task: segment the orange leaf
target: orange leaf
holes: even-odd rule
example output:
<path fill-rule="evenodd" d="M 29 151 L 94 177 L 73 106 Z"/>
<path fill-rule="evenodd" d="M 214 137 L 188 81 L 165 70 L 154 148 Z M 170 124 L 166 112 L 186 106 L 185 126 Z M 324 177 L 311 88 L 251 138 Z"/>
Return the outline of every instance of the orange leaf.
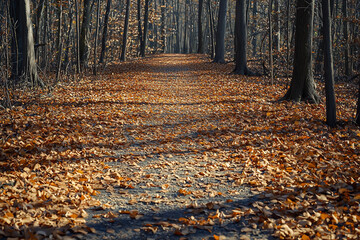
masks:
<path fill-rule="evenodd" d="M 302 235 L 301 239 L 304 240 L 310 240 L 310 239 L 307 235 L 303 234 L 305 235 Z"/>

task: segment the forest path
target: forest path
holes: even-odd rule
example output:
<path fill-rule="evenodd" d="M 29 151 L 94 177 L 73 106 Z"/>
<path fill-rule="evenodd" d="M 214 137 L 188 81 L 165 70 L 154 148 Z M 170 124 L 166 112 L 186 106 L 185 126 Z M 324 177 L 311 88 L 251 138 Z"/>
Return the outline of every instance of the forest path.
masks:
<path fill-rule="evenodd" d="M 46 237 L 60 239 L 72 236 L 81 239 L 206 239 L 270 239 L 276 236 L 285 239 L 358 239 L 360 215 L 360 132 L 358 127 L 350 122 L 329 130 L 324 121 L 325 109 L 322 104 L 297 104 L 290 102 L 273 103 L 284 91 L 285 84 L 269 85 L 266 78 L 248 77 L 230 74 L 234 64 L 215 64 L 203 55 L 162 54 L 136 60 L 109 65 L 97 76 L 84 74 L 79 82 L 60 82 L 50 92 L 14 91 L 14 107 L 0 112 L 0 239 L 13 238 L 26 238 L 32 234 L 39 239 Z M 339 112 L 344 119 L 351 119 L 356 103 L 352 85 L 339 83 Z"/>
<path fill-rule="evenodd" d="M 188 239 L 214 239 L 214 235 L 229 239 L 240 239 L 240 236 L 256 239 L 269 239 L 269 234 L 264 234 L 263 230 L 248 227 L 246 220 L 241 219 L 241 212 L 246 212 L 257 199 L 257 194 L 251 192 L 249 187 L 240 186 L 244 164 L 240 162 L 229 162 L 228 158 L 230 154 L 234 154 L 238 151 L 228 146 L 229 139 L 223 138 L 236 123 L 227 117 L 233 113 L 232 104 L 236 103 L 231 88 L 219 90 L 217 81 L 208 81 L 209 73 L 203 64 L 210 64 L 207 59 L 197 55 L 159 55 L 142 62 L 138 74 L 129 73 L 136 81 L 130 83 L 133 90 L 130 95 L 122 95 L 123 105 L 118 105 L 127 117 L 123 126 L 123 144 L 114 150 L 119 161 L 109 164 L 122 178 L 130 180 L 125 184 L 132 187 L 127 189 L 110 187 L 97 197 L 102 203 L 111 205 L 111 211 L 117 215 L 110 222 L 94 218 L 88 222 L 89 226 L 93 225 L 98 233 L 110 239 L 180 239 L 184 236 Z M 90 214 L 89 219 L 100 213 L 97 211 Z M 94 239 L 100 236 L 94 235 Z"/>

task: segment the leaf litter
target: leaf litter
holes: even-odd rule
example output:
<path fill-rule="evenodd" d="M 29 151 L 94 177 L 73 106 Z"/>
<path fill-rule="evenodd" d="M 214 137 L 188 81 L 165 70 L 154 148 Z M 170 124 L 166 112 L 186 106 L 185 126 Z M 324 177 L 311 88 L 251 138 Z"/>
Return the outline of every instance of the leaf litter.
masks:
<path fill-rule="evenodd" d="M 267 85 L 264 78 L 230 75 L 232 66 L 211 63 L 201 55 L 158 55 L 151 58 L 108 66 L 98 78 L 86 76 L 78 83 L 62 83 L 51 92 L 34 93 L 23 91 L 15 92 L 16 106 L 11 110 L 3 110 L 0 114 L 1 131 L 0 174 L 0 236 L 7 238 L 27 238 L 32 239 L 76 237 L 117 239 L 122 230 L 123 239 L 177 238 L 182 239 L 202 238 L 209 239 L 266 239 L 271 237 L 283 239 L 357 239 L 360 234 L 359 128 L 349 121 L 353 116 L 356 99 L 348 93 L 357 88 L 350 83 L 337 83 L 340 123 L 336 129 L 329 129 L 324 123 L 324 104 L 299 104 L 288 102 L 272 103 L 284 93 L 285 83 L 281 82 L 273 86 Z M 98 226 L 105 222 L 105 230 Z"/>

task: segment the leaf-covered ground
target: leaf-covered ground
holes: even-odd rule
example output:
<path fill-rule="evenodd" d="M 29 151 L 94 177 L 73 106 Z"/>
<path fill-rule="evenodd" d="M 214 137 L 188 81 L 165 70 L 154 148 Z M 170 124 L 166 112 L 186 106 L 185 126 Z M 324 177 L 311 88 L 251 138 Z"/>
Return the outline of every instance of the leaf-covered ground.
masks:
<path fill-rule="evenodd" d="M 37 92 L 19 91 L 15 93 L 15 108 L 0 111 L 1 136 L 0 161 L 0 238 L 13 237 L 35 239 L 47 238 L 124 239 L 265 239 L 273 238 L 296 239 L 358 239 L 360 234 L 360 165 L 360 129 L 351 122 L 354 116 L 356 86 L 350 83 L 339 83 L 336 87 L 340 125 L 330 130 L 324 123 L 325 112 L 324 105 L 287 102 L 272 102 L 283 95 L 287 85 L 279 79 L 274 86 L 268 85 L 268 78 L 246 77 L 229 74 L 234 66 L 214 64 L 202 55 L 158 55 L 140 60 L 108 66 L 98 77 L 86 76 L 79 82 L 59 84 L 50 92 Z"/>

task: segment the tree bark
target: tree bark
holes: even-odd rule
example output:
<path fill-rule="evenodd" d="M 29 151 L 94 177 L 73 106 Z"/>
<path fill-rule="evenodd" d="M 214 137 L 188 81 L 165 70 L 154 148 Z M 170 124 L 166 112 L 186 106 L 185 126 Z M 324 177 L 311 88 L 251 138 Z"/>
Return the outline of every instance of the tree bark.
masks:
<path fill-rule="evenodd" d="M 140 51 L 140 55 L 143 57 L 145 57 L 147 42 L 148 34 L 149 16 L 149 0 L 145 0 L 144 18 L 144 28 L 142 42 Z"/>
<path fill-rule="evenodd" d="M 143 45 L 143 37 L 142 24 L 141 17 L 142 19 L 141 8 L 142 8 L 141 4 L 141 0 L 137 0 L 137 13 L 138 27 L 138 31 L 139 47 L 139 55 L 141 55 L 141 49 L 143 48 L 142 43 Z"/>
<path fill-rule="evenodd" d="M 60 0 L 59 9 L 59 15 L 58 32 L 58 40 L 57 38 L 58 43 L 57 48 L 58 46 L 58 59 L 56 77 L 56 82 L 58 82 L 60 78 L 61 67 L 62 55 L 62 51 L 63 47 L 62 43 L 62 22 L 63 16 L 62 18 L 63 13 L 62 8 L 62 0 Z"/>
<path fill-rule="evenodd" d="M 225 54 L 225 40 L 226 22 L 227 4 L 227 0 L 220 0 L 219 10 L 218 17 L 218 22 L 216 36 L 215 55 L 215 57 L 214 62 L 221 63 L 225 63 L 225 58 L 224 60 Z"/>
<path fill-rule="evenodd" d="M 281 44 L 281 29 L 280 12 L 280 0 L 274 0 L 275 14 L 275 39 L 274 44 L 275 48 L 278 53 L 280 52 Z"/>
<path fill-rule="evenodd" d="M 130 7 L 131 1 L 129 0 L 127 0 L 126 5 L 125 21 L 124 26 L 123 38 L 123 42 L 121 54 L 120 59 L 121 61 L 125 61 L 126 59 L 127 42 L 128 32 L 129 19 L 130 13 Z"/>
<path fill-rule="evenodd" d="M 161 9 L 161 36 L 162 48 L 162 52 L 165 53 L 166 51 L 167 42 L 166 41 L 166 11 L 167 5 L 165 0 L 162 0 L 162 3 L 160 7 Z"/>
<path fill-rule="evenodd" d="M 85 67 L 87 66 L 90 52 L 89 51 L 89 42 L 88 44 L 90 22 L 91 12 L 91 0 L 84 0 L 84 5 L 83 18 L 81 27 L 80 40 L 80 60 L 81 66 Z"/>
<path fill-rule="evenodd" d="M 332 43 L 331 26 L 332 24 L 331 19 L 330 8 L 330 4 L 329 0 L 322 0 L 323 24 L 323 30 L 324 60 L 325 80 L 326 102 L 326 117 L 327 123 L 330 127 L 334 127 L 336 124 L 336 105 L 334 85 L 333 63 L 332 48 Z"/>
<path fill-rule="evenodd" d="M 345 67 L 345 74 L 346 76 L 350 76 L 351 74 L 351 70 L 349 58 L 350 52 L 349 41 L 348 37 L 349 27 L 347 16 L 347 1 L 349 0 L 343 0 L 342 3 L 343 21 L 343 27 L 344 45 L 344 49 Z"/>
<path fill-rule="evenodd" d="M 198 51 L 196 52 L 201 53 L 205 52 L 204 51 L 203 36 L 202 16 L 203 8 L 203 0 L 199 0 L 198 13 Z"/>
<path fill-rule="evenodd" d="M 237 0 L 236 3 L 235 27 L 235 68 L 234 73 L 238 74 L 247 75 L 250 73 L 247 67 L 247 23 L 246 19 L 247 15 L 246 10 L 246 1 L 244 0 Z"/>
<path fill-rule="evenodd" d="M 215 33 L 214 35 L 214 22 L 212 10 L 211 4 L 211 0 L 208 0 L 208 6 L 210 27 L 210 36 L 211 52 L 211 58 L 213 59 L 215 54 L 214 37 Z"/>
<path fill-rule="evenodd" d="M 272 19 L 272 6 L 273 0 L 269 0 L 269 11 L 268 16 L 269 34 L 269 56 L 270 74 L 270 79 L 272 85 L 274 81 L 274 74 L 273 57 L 273 36 Z M 276 1 L 278 0 L 274 0 Z"/>
<path fill-rule="evenodd" d="M 34 39 L 31 19 L 30 14 L 30 0 L 11 0 L 10 3 L 10 15 L 12 23 L 14 30 L 14 35 L 12 39 L 12 79 L 19 79 L 23 80 L 27 83 L 32 87 L 39 86 L 43 87 L 44 85 L 40 78 L 38 76 L 37 69 L 37 65 L 35 60 Z"/>
<path fill-rule="evenodd" d="M 97 0 L 97 11 L 96 22 L 95 37 L 94 54 L 94 62 L 93 71 L 93 75 L 97 75 L 97 48 L 98 36 L 100 13 L 100 0 Z"/>
<path fill-rule="evenodd" d="M 302 101 L 307 101 L 315 103 L 318 103 L 320 100 L 315 88 L 315 82 L 313 77 L 312 66 L 312 46 L 313 28 L 314 6 L 314 0 L 297 0 L 296 11 L 296 16 L 295 45 L 295 49 L 294 64 L 293 74 L 291 82 L 290 87 L 285 95 L 281 100 L 292 100 L 297 102 Z"/>
<path fill-rule="evenodd" d="M 102 39 L 102 48 L 99 63 L 103 63 L 106 55 L 106 44 L 108 32 L 109 12 L 110 13 L 111 6 L 112 0 L 108 0 L 107 3 L 105 17 L 104 21 L 104 25 Z"/>
<path fill-rule="evenodd" d="M 253 3 L 252 15 L 253 17 L 253 25 L 254 27 L 253 32 L 255 33 L 257 26 L 257 0 L 255 0 Z M 257 35 L 256 33 L 253 37 L 252 43 L 253 53 L 252 51 L 252 56 L 255 57 L 257 53 Z"/>
<path fill-rule="evenodd" d="M 75 42 L 74 46 L 76 46 L 76 60 L 77 72 L 79 75 L 81 71 L 80 54 L 80 26 L 79 13 L 79 9 L 78 0 L 75 0 L 75 15 L 76 21 L 75 19 L 76 25 L 76 33 Z"/>

